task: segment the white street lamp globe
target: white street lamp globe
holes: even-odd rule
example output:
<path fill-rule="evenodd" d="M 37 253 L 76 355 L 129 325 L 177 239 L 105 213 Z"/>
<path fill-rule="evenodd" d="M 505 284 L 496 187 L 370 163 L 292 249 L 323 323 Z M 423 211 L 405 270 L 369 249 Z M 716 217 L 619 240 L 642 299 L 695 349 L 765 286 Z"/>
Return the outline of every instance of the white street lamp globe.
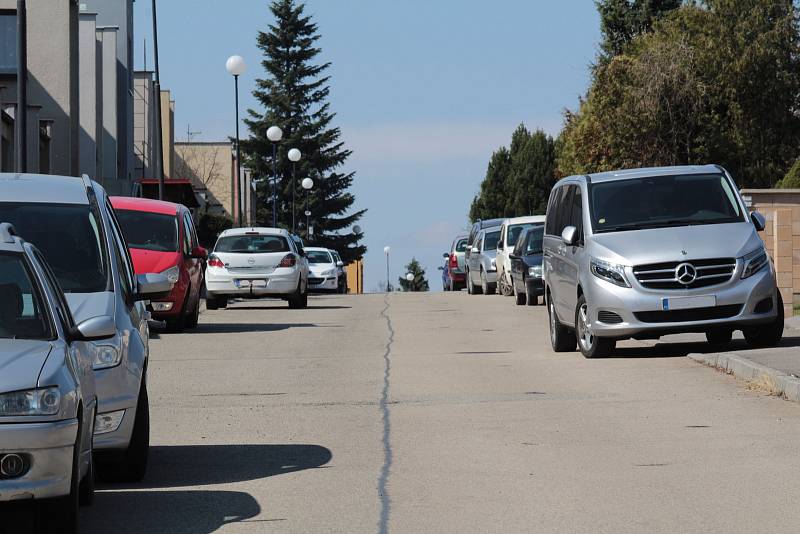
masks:
<path fill-rule="evenodd" d="M 389 246 L 385 246 L 384 248 L 384 252 L 387 256 L 390 253 L 391 249 Z"/>
<path fill-rule="evenodd" d="M 309 190 L 313 188 L 314 183 L 312 179 L 310 178 L 304 178 L 301 183 L 303 189 Z"/>
<path fill-rule="evenodd" d="M 311 211 L 309 210 L 307 210 L 304 212 L 305 216 L 309 217 L 311 215 Z"/>
<path fill-rule="evenodd" d="M 273 126 L 267 129 L 267 137 L 270 141 L 275 143 L 281 141 L 283 133 L 281 129 L 277 126 Z"/>
<path fill-rule="evenodd" d="M 415 276 L 415 275 L 411 273 L 407 273 L 406 278 L 407 281 L 411 282 L 414 280 Z"/>
<path fill-rule="evenodd" d="M 239 76 L 243 74 L 246 70 L 246 65 L 244 60 L 241 56 L 237 55 L 233 55 L 227 59 L 226 64 L 226 69 L 231 75 L 235 76 Z"/>
<path fill-rule="evenodd" d="M 293 148 L 289 150 L 288 155 L 288 159 L 293 162 L 299 162 L 302 156 L 300 149 Z"/>
<path fill-rule="evenodd" d="M 357 226 L 354 226 L 352 230 L 354 234 L 360 234 L 362 230 L 360 226 L 356 225 Z"/>

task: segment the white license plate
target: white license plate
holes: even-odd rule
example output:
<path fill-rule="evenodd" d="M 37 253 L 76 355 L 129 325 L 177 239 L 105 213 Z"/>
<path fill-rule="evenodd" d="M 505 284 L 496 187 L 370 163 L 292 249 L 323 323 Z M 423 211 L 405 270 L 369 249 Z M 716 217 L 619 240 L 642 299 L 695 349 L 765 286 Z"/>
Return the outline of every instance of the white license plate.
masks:
<path fill-rule="evenodd" d="M 662 311 L 689 309 L 697 308 L 712 307 L 716 306 L 716 297 L 713 295 L 704 295 L 700 296 L 661 298 L 661 307 Z"/>
<path fill-rule="evenodd" d="M 267 280 L 253 280 L 241 279 L 237 279 L 233 281 L 237 288 L 245 288 L 250 287 L 259 288 L 263 288 L 267 286 Z"/>

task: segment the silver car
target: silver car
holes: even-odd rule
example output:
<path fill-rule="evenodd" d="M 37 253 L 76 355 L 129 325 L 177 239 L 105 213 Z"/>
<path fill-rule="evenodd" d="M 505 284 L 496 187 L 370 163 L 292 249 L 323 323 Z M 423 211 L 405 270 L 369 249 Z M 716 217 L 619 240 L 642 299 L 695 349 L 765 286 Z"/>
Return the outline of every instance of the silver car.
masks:
<path fill-rule="evenodd" d="M 742 330 L 747 341 L 754 346 L 776 345 L 783 333 L 783 303 L 776 285 L 775 269 L 757 232 L 764 229 L 764 217 L 757 213 L 749 214 L 730 174 L 720 166 L 711 165 L 628 170 L 564 178 L 551 191 L 545 227 L 543 273 L 550 324 L 550 336 L 554 351 L 571 351 L 577 345 L 586 358 L 608 355 L 620 338 L 654 339 L 670 333 L 703 332 L 711 344 L 727 345 L 734 330 Z"/>
<path fill-rule="evenodd" d="M 301 241 L 282 229 L 270 228 L 238 228 L 225 231 L 220 235 L 208 260 L 205 282 L 206 288 L 206 305 L 209 310 L 226 306 L 229 298 L 243 298 L 247 299 L 271 297 L 287 300 L 290 308 L 306 308 L 308 300 L 308 263 Z"/>
<path fill-rule="evenodd" d="M 20 236 L 40 250 L 58 280 L 74 318 L 79 323 L 98 316 L 113 317 L 115 334 L 97 345 L 92 357 L 98 395 L 98 413 L 94 425 L 94 448 L 98 475 L 107 480 L 138 481 L 145 475 L 149 444 L 149 410 L 146 375 L 149 351 L 148 315 L 143 300 L 165 297 L 172 287 L 165 276 L 159 274 L 135 275 L 123 235 L 104 189 L 86 177 L 81 178 L 46 175 L 0 174 L 0 221 L 11 222 Z"/>
<path fill-rule="evenodd" d="M 91 503 L 94 489 L 92 446 L 92 436 L 98 403 L 92 363 L 96 348 L 90 340 L 112 338 L 116 333 L 113 318 L 106 316 L 91 318 L 76 325 L 57 281 L 38 250 L 18 237 L 12 225 L 3 222 L 0 226 L 0 502 L 34 499 L 47 499 L 38 513 L 40 521 L 50 523 L 46 531 L 77 532 L 77 505 Z M 5 515 L 3 522 L 8 526 L 9 517 Z"/>
<path fill-rule="evenodd" d="M 469 250 L 470 254 L 466 261 L 466 280 L 468 294 L 493 294 L 496 290 L 497 277 L 496 258 L 496 250 L 500 235 L 500 226 L 483 228 L 478 232 L 473 245 Z"/>

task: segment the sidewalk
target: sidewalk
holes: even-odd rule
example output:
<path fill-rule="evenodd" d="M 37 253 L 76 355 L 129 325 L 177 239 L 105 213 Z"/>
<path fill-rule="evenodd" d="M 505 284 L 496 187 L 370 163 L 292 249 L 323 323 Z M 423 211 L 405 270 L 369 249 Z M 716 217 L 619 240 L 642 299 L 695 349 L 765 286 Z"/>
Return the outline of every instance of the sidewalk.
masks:
<path fill-rule="evenodd" d="M 724 353 L 706 352 L 692 352 L 688 356 L 698 362 L 727 372 L 742 380 L 756 382 L 759 388 L 793 401 L 800 402 L 800 315 L 786 319 L 783 341 L 778 347 L 766 349 L 751 349 L 743 341 L 741 334 L 736 335 L 730 349 Z M 681 341 L 701 341 L 697 335 L 681 336 Z"/>

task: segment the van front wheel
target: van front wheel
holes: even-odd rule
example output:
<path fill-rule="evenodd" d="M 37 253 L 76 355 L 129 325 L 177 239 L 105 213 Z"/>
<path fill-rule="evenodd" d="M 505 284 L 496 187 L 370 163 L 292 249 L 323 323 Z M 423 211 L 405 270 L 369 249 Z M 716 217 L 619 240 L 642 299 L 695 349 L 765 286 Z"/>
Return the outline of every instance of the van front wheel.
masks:
<path fill-rule="evenodd" d="M 759 326 L 750 328 L 746 328 L 742 331 L 748 344 L 754 347 L 772 347 L 778 345 L 782 338 L 784 327 L 784 313 L 782 296 L 778 290 L 777 295 L 777 310 L 778 314 L 776 318 L 773 322 Z"/>
<path fill-rule="evenodd" d="M 550 338 L 552 347 L 555 352 L 570 352 L 575 350 L 576 342 L 576 338 L 574 333 L 566 327 L 561 324 L 557 316 L 551 296 L 547 296 L 546 300 L 548 307 L 550 334 Z"/>
<path fill-rule="evenodd" d="M 615 348 L 616 340 L 608 338 L 597 337 L 592 330 L 588 310 L 588 305 L 586 301 L 585 296 L 581 295 L 578 300 L 576 308 L 575 324 L 576 326 L 578 346 L 580 351 L 585 358 L 598 358 L 605 357 L 611 354 Z"/>

